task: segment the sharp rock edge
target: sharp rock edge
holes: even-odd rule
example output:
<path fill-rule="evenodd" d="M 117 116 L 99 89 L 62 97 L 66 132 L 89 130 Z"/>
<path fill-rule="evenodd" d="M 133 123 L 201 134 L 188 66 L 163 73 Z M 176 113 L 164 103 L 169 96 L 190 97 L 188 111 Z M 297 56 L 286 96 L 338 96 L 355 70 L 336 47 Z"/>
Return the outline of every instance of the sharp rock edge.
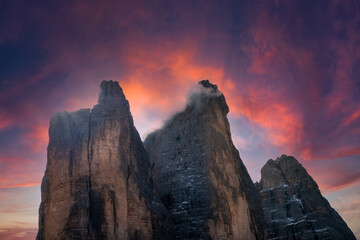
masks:
<path fill-rule="evenodd" d="M 98 103 L 91 109 L 84 109 L 74 112 L 61 112 L 54 115 L 50 122 L 47 166 L 42 183 L 42 200 L 39 210 L 39 228 L 37 240 L 68 239 L 235 239 L 356 239 L 346 224 L 321 194 L 315 182 L 295 159 L 284 155 L 276 160 L 271 160 L 263 167 L 261 182 L 254 185 L 232 141 L 227 116 L 229 109 L 224 96 L 216 85 L 212 84 L 207 80 L 203 80 L 190 91 L 185 109 L 168 120 L 163 128 L 149 134 L 143 144 L 134 125 L 128 101 L 117 81 L 105 81 L 101 82 Z"/>
<path fill-rule="evenodd" d="M 270 160 L 265 164 L 261 170 L 261 182 L 256 184 L 260 192 L 264 210 L 268 239 L 293 239 L 297 240 L 328 239 L 341 240 L 350 239 L 355 239 L 354 235 L 340 216 L 330 205 L 326 199 L 322 196 L 317 184 L 298 161 L 294 157 L 283 155 L 275 160 Z"/>

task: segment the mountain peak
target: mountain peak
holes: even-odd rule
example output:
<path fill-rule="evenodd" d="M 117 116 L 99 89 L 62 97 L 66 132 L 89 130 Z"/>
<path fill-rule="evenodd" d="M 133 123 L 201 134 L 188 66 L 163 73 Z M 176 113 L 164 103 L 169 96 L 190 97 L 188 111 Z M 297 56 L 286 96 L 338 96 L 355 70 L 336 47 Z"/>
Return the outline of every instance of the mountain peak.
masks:
<path fill-rule="evenodd" d="M 202 80 L 198 82 L 198 84 L 205 88 L 210 89 L 211 89 L 215 92 L 219 90 L 218 89 L 217 85 L 210 83 L 210 81 L 208 80 Z"/>
<path fill-rule="evenodd" d="M 272 159 L 268 160 L 266 164 L 262 167 L 261 172 L 262 177 L 261 178 L 261 183 L 263 188 L 270 188 L 280 186 L 284 184 L 291 184 L 289 185 L 296 184 L 299 180 L 310 178 L 308 174 L 301 164 L 292 156 L 288 156 L 284 154 L 274 160 Z"/>
<path fill-rule="evenodd" d="M 264 239 L 264 224 L 260 198 L 244 165 L 231 139 L 230 126 L 226 115 L 229 110 L 223 95 L 216 85 L 212 84 L 207 80 L 202 80 L 190 90 L 188 106 L 169 120 L 163 128 L 152 133 L 145 140 L 144 145 L 150 157 L 154 184 L 156 190 L 167 209 L 173 222 L 177 239 Z"/>
<path fill-rule="evenodd" d="M 270 159 L 261 170 L 261 180 L 255 187 L 231 139 L 230 125 L 227 116 L 229 110 L 224 96 L 217 86 L 203 79 L 189 91 L 187 107 L 171 118 L 164 127 L 148 135 L 143 144 L 135 127 L 128 103 L 118 81 L 101 81 L 98 103 L 91 109 L 84 109 L 74 112 L 62 112 L 55 115 L 50 122 L 47 165 L 42 184 L 42 200 L 39 210 L 39 228 L 37 240 L 50 239 L 189 239 L 212 239 L 216 240 L 251 239 L 303 239 L 307 240 L 320 239 L 355 239 L 350 229 L 322 195 L 316 183 L 301 164 L 292 156 L 282 155 L 275 160 Z"/>
<path fill-rule="evenodd" d="M 102 81 L 98 104 L 91 109 L 85 109 L 74 112 L 64 112 L 55 115 L 50 123 L 47 168 L 42 183 L 42 200 L 39 211 L 39 228 L 37 240 L 52 239 L 126 239 L 171 239 L 172 230 L 166 230 L 172 226 L 167 220 L 166 208 L 154 194 L 154 189 L 150 174 L 150 162 L 139 135 L 133 123 L 128 103 L 118 82 L 114 81 Z"/>
<path fill-rule="evenodd" d="M 202 109 L 210 107 L 208 106 L 213 106 L 219 104 L 221 107 L 222 112 L 226 115 L 229 111 L 229 108 L 227 104 L 224 96 L 222 92 L 219 90 L 217 85 L 213 84 L 208 80 L 202 80 L 198 82 L 198 83 L 194 88 L 190 90 L 188 94 L 189 98 L 188 105 L 193 105 L 197 106 L 198 109 Z"/>
<path fill-rule="evenodd" d="M 304 167 L 294 157 L 283 154 L 275 160 L 269 159 L 261 170 L 261 178 L 259 188 L 263 206 L 265 219 L 267 226 L 268 239 L 344 239 L 355 239 L 354 235 L 343 220 L 322 195 L 314 179 L 309 175 Z"/>
<path fill-rule="evenodd" d="M 104 103 L 112 101 L 115 99 L 125 99 L 125 96 L 122 89 L 117 81 L 107 80 L 103 80 L 100 85 L 100 92 L 98 101 L 99 105 L 100 103 Z"/>

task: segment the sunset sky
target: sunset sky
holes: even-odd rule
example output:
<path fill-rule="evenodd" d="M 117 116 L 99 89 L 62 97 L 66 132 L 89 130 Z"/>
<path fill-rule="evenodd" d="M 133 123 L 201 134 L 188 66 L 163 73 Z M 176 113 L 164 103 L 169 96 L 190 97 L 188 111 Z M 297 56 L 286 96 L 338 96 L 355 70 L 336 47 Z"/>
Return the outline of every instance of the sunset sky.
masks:
<path fill-rule="evenodd" d="M 260 170 L 267 160 L 285 154 L 295 156 L 318 183 L 323 194 L 344 219 L 360 240 L 360 1 L 190 1 L 184 0 L 160 1 L 51 1 L 1 0 L 0 5 L 0 239 L 33 239 L 36 234 L 41 180 L 45 170 L 49 120 L 54 113 L 64 110 L 72 111 L 82 108 L 89 108 L 96 104 L 101 80 L 115 80 L 119 82 L 129 102 L 136 126 L 143 139 L 151 131 L 162 126 L 164 121 L 184 106 L 188 90 L 200 80 L 207 79 L 216 84 L 224 94 L 230 109 L 229 117 L 233 140 L 253 180 L 259 181 Z"/>

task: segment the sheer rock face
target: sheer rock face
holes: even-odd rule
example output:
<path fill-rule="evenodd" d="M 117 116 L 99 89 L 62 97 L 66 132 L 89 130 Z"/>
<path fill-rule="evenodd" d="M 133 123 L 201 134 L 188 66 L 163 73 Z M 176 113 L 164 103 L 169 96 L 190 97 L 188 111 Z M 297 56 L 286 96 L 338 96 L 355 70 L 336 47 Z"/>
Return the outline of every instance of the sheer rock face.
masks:
<path fill-rule="evenodd" d="M 263 215 L 260 203 L 260 198 L 238 153 L 232 142 L 229 124 L 226 116 L 229 110 L 223 95 L 216 86 L 205 80 L 199 83 L 198 88 L 191 97 L 186 109 L 176 115 L 161 129 L 149 135 L 145 141 L 145 146 L 150 156 L 155 187 L 162 201 L 167 208 L 174 224 L 176 237 L 182 239 L 263 239 Z"/>
<path fill-rule="evenodd" d="M 264 166 L 261 171 L 261 181 L 257 186 L 259 189 L 263 204 L 269 239 L 331 239 L 335 240 L 348 239 L 355 239 L 355 237 L 344 221 L 321 194 L 317 184 L 297 160 L 290 156 L 283 155 L 275 160 L 269 160 Z"/>
<path fill-rule="evenodd" d="M 150 175 L 149 160 L 138 133 L 134 126 L 128 103 L 118 83 L 110 81 L 102 81 L 98 104 L 92 110 L 84 109 L 74 112 L 63 112 L 55 114 L 50 123 L 47 167 L 42 184 L 42 201 L 39 212 L 39 230 L 37 239 L 169 239 L 166 209 L 155 196 Z"/>

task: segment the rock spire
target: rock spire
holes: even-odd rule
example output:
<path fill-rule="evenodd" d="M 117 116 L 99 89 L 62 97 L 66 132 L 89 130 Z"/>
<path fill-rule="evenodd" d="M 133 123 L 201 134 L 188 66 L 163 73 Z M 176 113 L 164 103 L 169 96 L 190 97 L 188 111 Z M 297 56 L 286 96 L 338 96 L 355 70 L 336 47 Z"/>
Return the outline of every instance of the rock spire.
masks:
<path fill-rule="evenodd" d="M 317 184 L 304 168 L 294 157 L 283 155 L 275 160 L 270 160 L 265 164 L 261 170 L 261 180 L 258 186 L 262 200 L 269 239 L 296 239 L 309 240 L 318 239 L 349 240 L 356 238 L 340 216 L 330 205 L 326 199 L 322 196 Z"/>
<path fill-rule="evenodd" d="M 198 85 L 191 96 L 185 110 L 177 114 L 161 129 L 149 135 L 146 139 L 144 144 L 150 156 L 155 186 L 162 201 L 166 207 L 175 226 L 175 235 L 180 239 L 263 239 L 263 217 L 260 202 L 260 198 L 240 157 L 238 152 L 232 143 L 229 123 L 227 117 L 229 110 L 223 94 L 219 91 L 217 86 L 212 84 L 207 80 L 202 80 Z"/>
<path fill-rule="evenodd" d="M 138 133 L 134 126 L 128 103 L 118 82 L 108 81 L 102 81 L 98 104 L 91 109 L 84 109 L 74 112 L 61 112 L 54 115 L 50 123 L 47 167 L 42 183 L 42 200 L 39 212 L 39 230 L 37 239 L 170 239 L 165 207 L 155 195 L 150 174 L 149 159 Z"/>

